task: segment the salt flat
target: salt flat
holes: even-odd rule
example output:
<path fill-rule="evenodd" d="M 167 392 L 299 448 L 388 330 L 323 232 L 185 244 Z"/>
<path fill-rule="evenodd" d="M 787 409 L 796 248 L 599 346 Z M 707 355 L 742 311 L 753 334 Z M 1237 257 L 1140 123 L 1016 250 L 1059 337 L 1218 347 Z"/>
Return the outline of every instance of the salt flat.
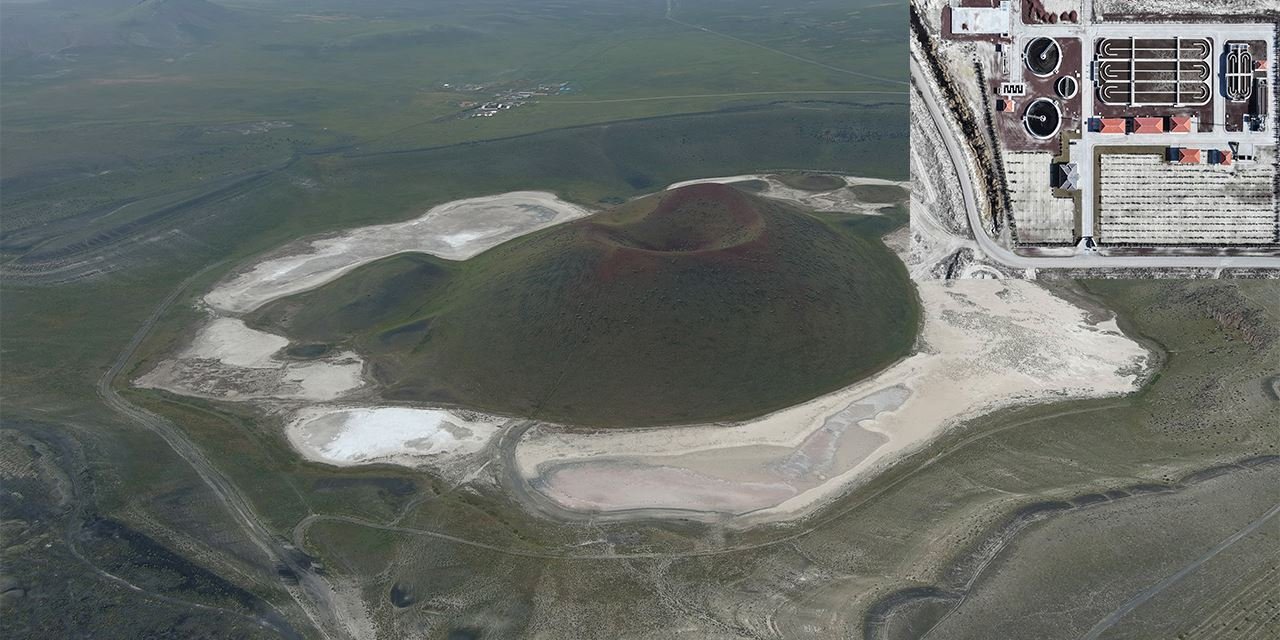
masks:
<path fill-rule="evenodd" d="M 332 401 L 364 387 L 363 361 L 357 354 L 347 351 L 310 362 L 281 358 L 278 353 L 289 343 L 286 337 L 252 329 L 235 317 L 274 300 L 320 286 L 359 266 L 401 252 L 418 251 L 449 259 L 464 259 L 507 240 L 558 223 L 588 215 L 590 211 L 545 192 L 521 191 L 453 201 L 431 208 L 420 217 L 404 222 L 363 227 L 289 245 L 259 259 L 256 263 L 219 283 L 202 299 L 209 318 L 183 350 L 134 381 L 138 386 L 163 389 L 190 396 L 244 400 L 270 398 L 319 401 Z"/>
<path fill-rule="evenodd" d="M 588 215 L 590 210 L 562 200 L 550 192 L 518 191 L 449 202 L 432 208 L 418 218 L 403 222 L 357 228 L 289 245 L 218 285 L 204 297 L 205 303 L 216 310 L 227 313 L 247 313 L 273 300 L 321 286 L 363 264 L 402 252 L 417 251 L 452 260 L 463 260 L 508 240 L 545 227 Z"/>
<path fill-rule="evenodd" d="M 484 447 L 506 419 L 469 412 L 403 407 L 350 407 L 318 405 L 298 411 L 286 429 L 287 438 L 303 456 L 312 460 L 338 466 L 348 466 L 378 462 L 419 465 L 431 459 L 454 457 L 476 453 Z"/>
<path fill-rule="evenodd" d="M 814 211 L 858 213 L 869 215 L 880 215 L 886 203 L 865 202 L 856 197 L 851 191 L 842 187 L 827 191 L 808 191 L 790 187 L 770 175 L 760 174 L 745 174 L 741 175 L 697 179 L 673 183 L 665 188 L 669 190 L 693 184 L 712 183 L 729 184 L 734 182 L 759 181 L 766 183 L 766 187 L 759 195 L 792 203 Z M 867 178 L 851 176 L 831 176 L 845 180 L 845 186 L 872 185 L 897 186 L 904 189 L 904 193 L 910 191 L 911 187 L 910 183 L 876 178 Z"/>

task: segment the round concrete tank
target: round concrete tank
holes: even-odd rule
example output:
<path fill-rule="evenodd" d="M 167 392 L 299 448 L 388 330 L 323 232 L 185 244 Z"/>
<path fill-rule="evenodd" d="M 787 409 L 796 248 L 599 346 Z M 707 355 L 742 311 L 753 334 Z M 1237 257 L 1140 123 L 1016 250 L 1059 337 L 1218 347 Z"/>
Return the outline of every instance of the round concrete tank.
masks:
<path fill-rule="evenodd" d="M 1058 133 L 1061 123 L 1061 111 L 1055 102 L 1046 98 L 1038 98 L 1027 107 L 1023 117 L 1024 126 L 1029 134 L 1036 139 L 1049 139 Z"/>
<path fill-rule="evenodd" d="M 1070 76 L 1062 76 L 1057 82 L 1055 86 L 1057 94 L 1064 99 L 1069 99 L 1074 97 L 1078 91 L 1078 83 L 1074 77 Z"/>
<path fill-rule="evenodd" d="M 1060 46 L 1054 39 L 1046 37 L 1032 39 L 1027 45 L 1024 52 L 1024 59 L 1027 67 L 1034 75 L 1042 77 L 1050 76 L 1056 73 L 1061 63 L 1062 54 Z"/>

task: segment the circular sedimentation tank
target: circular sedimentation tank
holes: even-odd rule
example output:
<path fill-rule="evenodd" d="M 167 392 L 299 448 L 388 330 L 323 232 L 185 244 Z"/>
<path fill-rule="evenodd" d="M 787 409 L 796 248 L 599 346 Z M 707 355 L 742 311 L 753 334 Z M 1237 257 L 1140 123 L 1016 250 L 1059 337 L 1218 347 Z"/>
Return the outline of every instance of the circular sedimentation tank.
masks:
<path fill-rule="evenodd" d="M 1046 77 L 1056 73 L 1061 63 L 1061 49 L 1056 40 L 1046 37 L 1040 37 L 1030 41 L 1026 47 L 1024 54 L 1025 63 L 1030 71 L 1037 76 Z"/>
<path fill-rule="evenodd" d="M 1039 139 L 1050 139 L 1058 132 L 1061 122 L 1061 113 L 1056 103 L 1048 98 L 1041 98 L 1032 102 L 1024 113 L 1023 120 L 1025 128 L 1032 137 Z"/>
<path fill-rule="evenodd" d="M 1074 97 L 1078 91 L 1078 83 L 1074 77 L 1070 76 L 1062 76 L 1057 82 L 1055 86 L 1057 94 L 1064 99 L 1069 99 Z"/>

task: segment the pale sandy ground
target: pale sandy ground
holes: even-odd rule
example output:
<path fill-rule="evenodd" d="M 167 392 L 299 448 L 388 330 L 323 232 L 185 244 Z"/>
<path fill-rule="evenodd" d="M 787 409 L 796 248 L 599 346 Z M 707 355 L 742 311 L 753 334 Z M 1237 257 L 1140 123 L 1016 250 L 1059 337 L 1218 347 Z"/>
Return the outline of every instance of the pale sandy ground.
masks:
<path fill-rule="evenodd" d="M 215 310 L 228 313 L 247 313 L 272 300 L 318 287 L 363 264 L 399 253 L 413 251 L 426 253 L 450 260 L 463 260 L 508 240 L 545 227 L 588 215 L 592 211 L 560 199 L 549 192 L 521 191 L 455 201 L 436 206 L 418 218 L 404 222 L 358 228 L 309 241 L 301 246 L 291 246 L 220 283 L 203 298 Z"/>
<path fill-rule="evenodd" d="M 1120 332 L 1112 320 L 1091 325 L 1086 311 L 1027 281 L 919 282 L 925 316 L 920 351 L 871 379 L 814 400 L 746 423 L 590 433 L 572 432 L 550 425 L 530 429 L 518 444 L 515 457 L 520 473 L 555 504 L 570 510 L 618 511 L 643 508 L 725 512 L 738 515 L 750 514 L 753 521 L 782 519 L 805 513 L 960 422 L 1002 407 L 1070 397 L 1099 397 L 1133 392 L 1148 361 L 1146 349 Z M 847 423 L 842 429 L 830 429 L 832 420 Z"/>
<path fill-rule="evenodd" d="M 289 343 L 283 336 L 253 330 L 237 318 L 215 317 L 200 328 L 188 347 L 135 380 L 136 386 L 162 389 L 182 395 L 235 400 L 245 400 L 270 398 L 313 401 L 329 401 L 363 387 L 363 359 L 354 352 L 345 351 L 319 359 L 302 361 L 283 358 L 280 353 Z"/>
<path fill-rule="evenodd" d="M 544 456 L 552 458 L 537 481 L 537 488 L 563 508 L 575 511 L 610 511 L 658 508 L 740 514 L 758 510 L 762 504 L 774 506 L 825 483 L 834 475 L 868 457 L 889 439 L 859 425 L 899 406 L 910 396 L 903 386 L 892 386 L 853 396 L 830 396 L 827 403 L 815 401 L 740 425 L 701 425 L 637 431 L 639 446 L 657 445 L 650 453 L 637 458 L 631 448 L 609 449 L 619 444 L 615 437 L 593 441 L 551 425 L 541 426 L 517 443 L 516 458 L 522 474 Z"/>
<path fill-rule="evenodd" d="M 1260 15 L 1266 12 L 1280 11 L 1280 0 L 1098 0 L 1094 6 L 1095 12 L 1106 14 L 1135 14 L 1139 13 L 1180 16 L 1215 15 L 1237 15 L 1241 14 Z"/>
<path fill-rule="evenodd" d="M 858 213 L 872 215 L 879 215 L 882 208 L 886 207 L 887 203 L 872 203 L 861 201 L 849 189 L 839 188 L 829 191 L 818 192 L 795 189 L 787 186 L 769 175 L 763 174 L 741 175 L 698 179 L 674 183 L 668 186 L 668 190 L 693 184 L 712 183 L 724 184 L 743 181 L 758 180 L 766 182 L 769 186 L 758 194 L 766 197 L 791 202 L 815 211 Z M 887 185 L 898 186 L 909 192 L 911 186 L 910 182 L 848 176 L 832 176 L 845 180 L 846 186 L 867 185 Z"/>

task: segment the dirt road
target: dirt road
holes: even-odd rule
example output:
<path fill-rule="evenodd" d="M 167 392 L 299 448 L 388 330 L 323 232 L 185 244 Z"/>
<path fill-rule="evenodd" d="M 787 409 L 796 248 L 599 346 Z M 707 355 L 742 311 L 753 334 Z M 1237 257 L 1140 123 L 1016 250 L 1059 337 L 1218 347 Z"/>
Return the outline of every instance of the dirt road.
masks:
<path fill-rule="evenodd" d="M 190 439 L 171 422 L 126 400 L 115 388 L 115 382 L 159 319 L 194 281 L 223 263 L 210 265 L 190 276 L 162 301 L 139 329 L 98 383 L 97 393 L 108 407 L 156 434 L 189 464 L 227 509 L 248 538 L 253 541 L 276 566 L 284 567 L 298 580 L 296 585 L 282 578 L 281 584 L 307 616 L 315 630 L 325 639 L 352 637 L 350 623 L 341 619 L 334 589 L 313 569 L 309 560 L 301 553 L 288 548 L 265 527 L 249 502 L 226 475 L 219 471 Z"/>

